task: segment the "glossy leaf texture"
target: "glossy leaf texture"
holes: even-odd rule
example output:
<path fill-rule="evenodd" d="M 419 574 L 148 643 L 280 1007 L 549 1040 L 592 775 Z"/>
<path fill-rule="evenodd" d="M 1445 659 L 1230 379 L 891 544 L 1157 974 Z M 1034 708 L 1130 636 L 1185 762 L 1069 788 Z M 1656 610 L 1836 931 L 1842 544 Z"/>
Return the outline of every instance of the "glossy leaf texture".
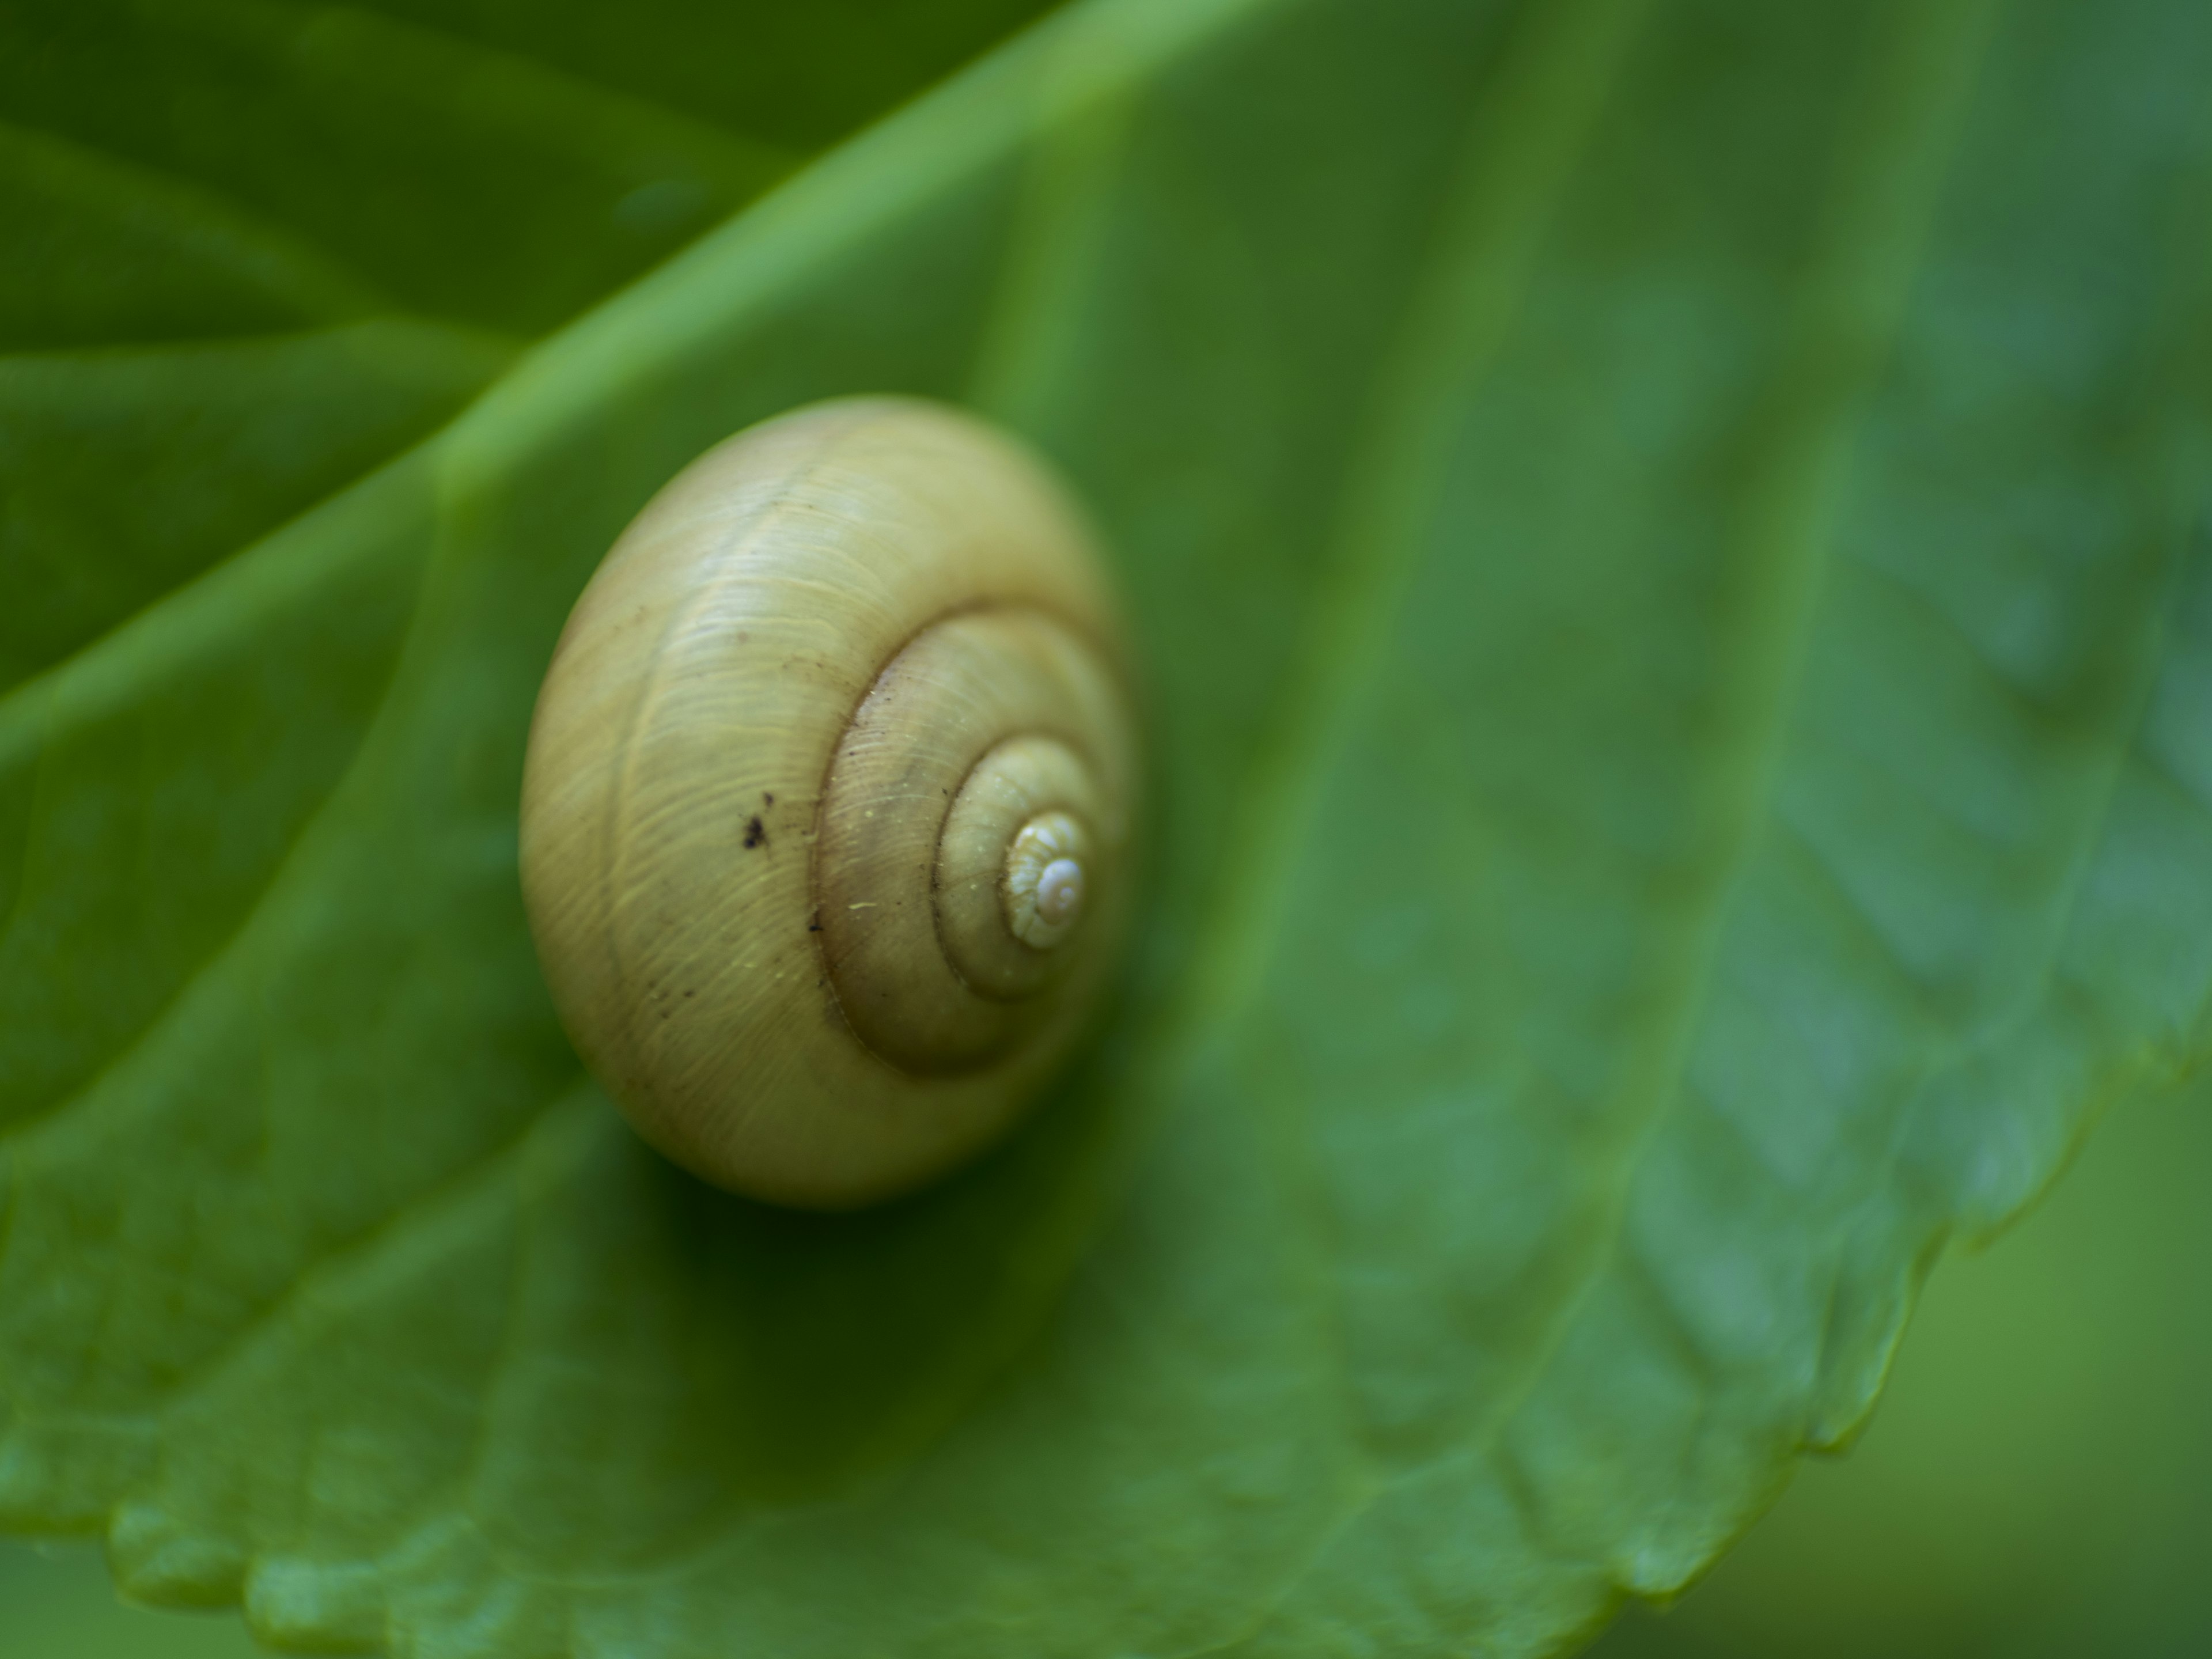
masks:
<path fill-rule="evenodd" d="M 264 1638 L 429 1656 L 1543 1654 L 1572 1644 L 1624 1595 L 1679 1589 L 1771 1500 L 1799 1451 L 1845 1438 L 1869 1409 L 1928 1261 L 2031 1199 L 2102 1103 L 2203 1058 L 2212 987 L 2212 568 L 2203 554 L 2208 14 L 2179 0 L 1485 0 L 1109 1 L 1054 18 L 824 160 L 507 369 L 453 425 L 15 690 L 0 709 L 4 1248 L 0 1274 L 0 1516 L 15 1528 L 103 1528 L 124 1584 L 152 1599 L 243 1601 Z M 863 389 L 957 398 L 1029 432 L 1074 476 L 1119 551 L 1147 663 L 1158 806 L 1143 949 L 1098 1048 L 1015 1143 L 942 1188 L 860 1218 L 781 1215 L 701 1189 L 640 1149 L 578 1068 L 545 1002 L 514 892 L 514 800 L 530 703 L 561 619 L 600 552 L 659 482 L 724 433 L 799 402 Z M 477 327 L 503 235 L 443 301 Z"/>

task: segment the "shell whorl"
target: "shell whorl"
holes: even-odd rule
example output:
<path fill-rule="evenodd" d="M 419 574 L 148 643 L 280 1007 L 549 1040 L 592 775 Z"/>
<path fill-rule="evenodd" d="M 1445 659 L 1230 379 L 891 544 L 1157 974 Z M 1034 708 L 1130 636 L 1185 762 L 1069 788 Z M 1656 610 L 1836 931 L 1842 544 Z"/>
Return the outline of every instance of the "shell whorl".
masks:
<path fill-rule="evenodd" d="M 741 433 L 685 468 L 626 530 L 576 605 L 542 691 L 526 766 L 522 841 L 524 895 L 553 1000 L 586 1063 L 649 1139 L 710 1181 L 775 1201 L 842 1208 L 912 1187 L 981 1147 L 1019 1114 L 1077 1039 L 1108 975 L 1127 912 L 1137 743 L 1116 609 L 1087 533 L 1056 483 L 1026 452 L 972 418 L 917 400 L 872 398 L 814 405 Z"/>

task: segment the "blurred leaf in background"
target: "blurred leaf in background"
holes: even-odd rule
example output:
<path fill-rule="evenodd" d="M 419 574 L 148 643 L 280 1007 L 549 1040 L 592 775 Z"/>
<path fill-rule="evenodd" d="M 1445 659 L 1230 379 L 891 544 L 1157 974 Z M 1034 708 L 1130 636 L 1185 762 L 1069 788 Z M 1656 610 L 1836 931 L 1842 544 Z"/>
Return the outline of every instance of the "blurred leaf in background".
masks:
<path fill-rule="evenodd" d="M 2188 1070 L 2212 1043 L 2212 565 L 2203 544 L 2210 13 L 2185 0 L 1108 0 L 1066 11 L 811 164 L 640 281 L 603 298 L 861 116 L 799 69 L 718 68 L 748 43 L 682 9 L 642 46 L 566 9 L 394 12 L 211 3 L 6 11 L 0 94 L 24 222 L 40 225 L 12 436 L 9 586 L 35 593 L 0 711 L 1 1524 L 97 1532 L 135 1595 L 246 1609 L 270 1640 L 529 1659 L 769 1649 L 780 1653 L 1544 1651 L 1587 1633 L 1621 1594 L 1677 1590 L 1872 1404 L 1926 1262 L 2036 1195 L 2097 1109 Z M 704 1191 L 641 1151 L 580 1070 L 546 1004 L 514 892 L 514 794 L 532 696 L 568 604 L 620 526 L 675 468 L 731 429 L 806 399 L 869 389 L 950 397 L 997 414 L 1066 465 L 1116 545 L 1152 682 L 1158 854 L 1143 949 L 1101 1047 L 1023 1135 L 934 1192 L 859 1218 L 787 1216 Z M 787 123 L 714 116 L 718 85 L 772 102 L 790 82 Z"/>
<path fill-rule="evenodd" d="M 269 1650 L 252 1640 L 234 1613 L 177 1613 L 127 1605 L 118 1600 L 111 1575 L 96 1550 L 83 1544 L 31 1545 L 11 1540 L 0 1544 L 0 1655 L 8 1659 L 261 1659 Z"/>

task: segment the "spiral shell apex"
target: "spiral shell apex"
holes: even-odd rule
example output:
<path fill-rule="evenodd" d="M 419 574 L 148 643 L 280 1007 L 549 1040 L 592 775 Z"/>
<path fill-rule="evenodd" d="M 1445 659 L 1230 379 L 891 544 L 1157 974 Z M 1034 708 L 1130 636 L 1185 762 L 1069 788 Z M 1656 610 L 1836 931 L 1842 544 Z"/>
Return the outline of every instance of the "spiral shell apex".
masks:
<path fill-rule="evenodd" d="M 1034 1100 L 1081 1034 L 1110 973 L 1128 913 L 1138 744 L 1117 607 L 1088 532 L 1060 486 L 1024 448 L 973 418 L 920 400 L 866 398 L 813 405 L 754 427 L 708 452 L 665 487 L 618 539 L 575 605 L 540 694 L 524 773 L 520 871 L 532 933 L 556 1007 L 587 1065 L 647 1139 L 715 1184 L 777 1202 L 828 1209 L 862 1205 L 920 1184 L 981 1149 Z"/>

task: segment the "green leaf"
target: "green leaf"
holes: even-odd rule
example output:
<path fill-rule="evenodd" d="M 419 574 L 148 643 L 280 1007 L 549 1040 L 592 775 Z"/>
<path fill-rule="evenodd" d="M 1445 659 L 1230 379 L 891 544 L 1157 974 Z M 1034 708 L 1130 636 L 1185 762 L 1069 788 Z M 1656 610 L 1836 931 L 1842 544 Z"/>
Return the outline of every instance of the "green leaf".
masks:
<path fill-rule="evenodd" d="M 776 180 L 798 161 L 926 83 L 1037 9 L 1039 0 L 921 0 L 749 29 L 744 15 L 664 0 L 609 10 L 584 6 L 308 8 L 258 0 L 40 0 L 0 11 L 0 222 L 9 228 L 0 289 L 0 459 L 10 484 L 0 557 L 29 596 L 0 620 L 0 689 L 61 659 L 170 587 L 244 546 L 445 422 L 531 337 L 628 282 Z"/>
<path fill-rule="evenodd" d="M 2021 1659 L 2072 1659 L 2090 1653 L 2182 1655 L 2212 1649 L 2212 1611 L 2193 1589 L 2212 1516 L 2212 1426 L 2202 1407 L 2212 1381 L 2212 1209 L 2203 1203 L 2202 1173 L 2212 1162 L 2212 1074 L 2130 1103 L 2101 1123 L 2058 1188 L 1991 1251 L 1958 1254 L 1929 1283 L 1874 1421 L 1848 1458 L 1811 1464 L 1744 1542 L 1674 1607 L 1624 1617 L 1590 1653 L 1593 1659 L 1856 1659 L 1875 1653 L 1905 1659 L 1986 1651 Z"/>
<path fill-rule="evenodd" d="M 1678 1589 L 1775 1495 L 1799 1450 L 1844 1439 L 1869 1407 L 1924 1267 L 1948 1236 L 1993 1228 L 2041 1188 L 2097 1107 L 2212 1046 L 2212 562 L 2203 556 L 2207 15 L 2181 0 L 1393 3 L 1113 0 L 1063 15 L 814 166 L 647 279 L 527 353 L 441 435 L 177 592 L 0 703 L 0 1520 L 106 1530 L 123 1583 L 155 1600 L 243 1601 L 265 1638 L 442 1655 L 1547 1652 L 1589 1629 L 1620 1595 Z M 644 1152 L 578 1068 L 544 997 L 514 890 L 514 796 L 534 687 L 568 603 L 629 514 L 711 441 L 798 401 L 869 388 L 963 398 L 1030 432 L 1084 486 L 1119 550 L 1151 673 L 1158 854 L 1138 962 L 1101 1043 L 1012 1145 L 929 1194 L 858 1218 L 786 1215 L 704 1190 Z M 450 326 L 526 333 L 606 278 L 489 211 L 509 138 L 568 131 L 544 82 L 444 71 L 409 26 L 292 12 L 346 45 L 297 52 L 283 97 L 341 125 L 384 177 L 453 185 L 380 265 L 375 219 L 254 173 L 273 152 L 234 103 L 147 137 L 134 158 L 246 121 L 219 181 Z M 668 36 L 669 70 L 611 53 L 617 84 L 680 107 L 703 82 Z M 360 88 L 477 88 L 419 127 Z M 313 262 L 260 254 L 256 304 L 317 289 Z M 223 10 L 222 52 L 267 51 L 277 14 Z M 542 198 L 605 203 L 617 186 L 590 167 Z M 586 24 L 546 59 L 592 71 Z"/>

